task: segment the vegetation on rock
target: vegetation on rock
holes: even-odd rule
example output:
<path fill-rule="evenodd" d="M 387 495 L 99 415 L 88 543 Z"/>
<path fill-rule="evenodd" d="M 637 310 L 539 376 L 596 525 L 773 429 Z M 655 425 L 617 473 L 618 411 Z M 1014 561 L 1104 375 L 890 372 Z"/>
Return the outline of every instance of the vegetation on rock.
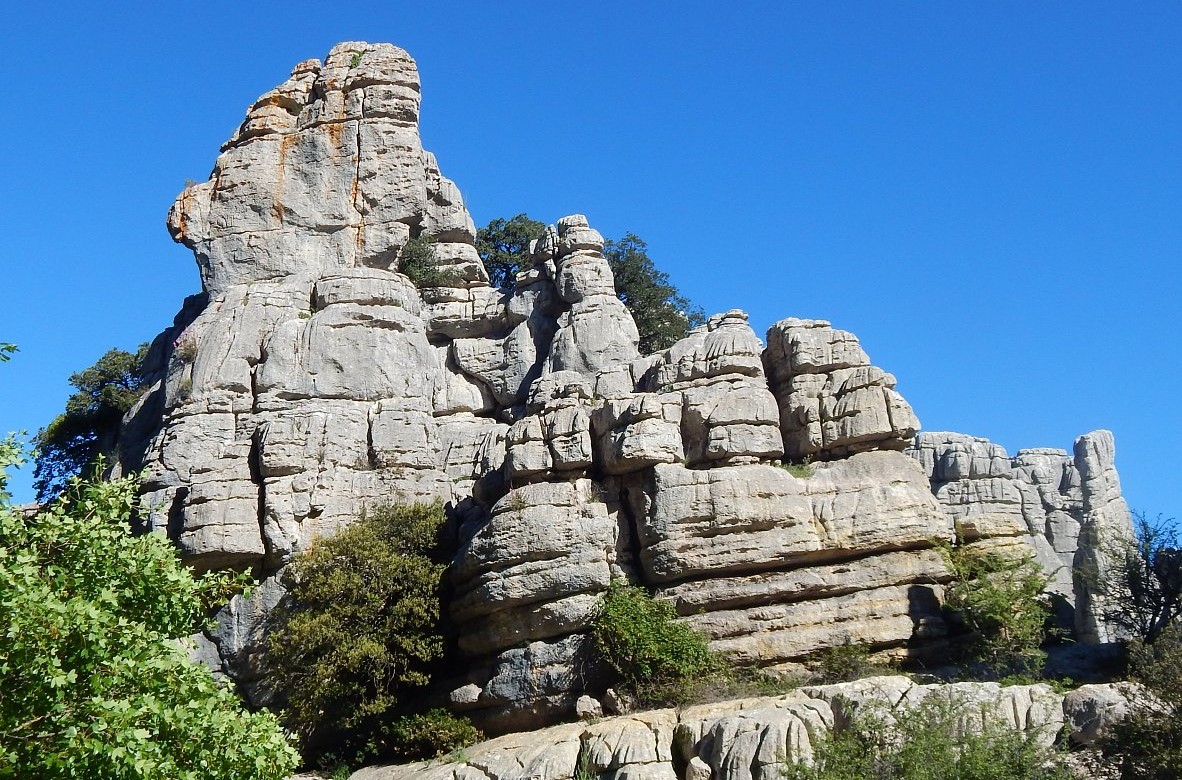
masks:
<path fill-rule="evenodd" d="M 1182 615 L 1182 549 L 1174 522 L 1160 517 L 1153 521 L 1140 512 L 1134 515 L 1134 537 L 1114 540 L 1101 548 L 1110 562 L 1105 577 L 1097 577 L 1093 572 L 1084 572 L 1084 576 L 1094 583 L 1102 601 L 1101 613 L 1105 621 L 1121 629 L 1125 634 L 1152 643 L 1165 629 Z"/>
<path fill-rule="evenodd" d="M 644 698 L 658 692 L 661 687 L 710 675 L 719 670 L 719 662 L 708 649 L 706 638 L 688 626 L 675 620 L 676 612 L 670 603 L 655 600 L 643 589 L 618 580 L 612 582 L 598 613 L 591 623 L 591 633 L 596 649 L 628 689 Z"/>
<path fill-rule="evenodd" d="M 517 273 L 529 269 L 524 265 L 528 259 L 530 243 L 543 235 L 546 228 L 544 223 L 534 220 L 522 213 L 507 220 L 503 218 L 493 219 L 488 225 L 477 232 L 476 247 L 483 261 L 493 286 L 505 291 L 513 290 Z"/>
<path fill-rule="evenodd" d="M 407 276 L 418 289 L 452 286 L 461 280 L 454 271 L 442 267 L 436 251 L 434 240 L 428 236 L 409 239 L 400 252 L 398 270 Z"/>
<path fill-rule="evenodd" d="M 477 734 L 468 724 L 441 710 L 422 714 L 420 693 L 430 682 L 432 671 L 445 652 L 440 624 L 440 584 L 446 566 L 438 539 L 445 515 L 441 504 L 387 505 L 373 510 L 331 538 L 320 540 L 292 559 L 283 576 L 290 597 L 274 612 L 266 644 L 265 665 L 271 683 L 286 702 L 282 717 L 300 739 L 307 760 L 360 762 L 375 756 L 407 758 L 435 755 L 475 740 Z"/>
<path fill-rule="evenodd" d="M 786 762 L 784 780 L 936 780 L 946 778 L 961 780 L 1070 780 L 1073 776 L 1062 754 L 1044 747 L 1034 735 L 1027 734 L 982 713 L 972 713 L 973 705 L 951 695 L 931 694 L 916 706 L 900 705 L 893 709 L 871 706 L 861 707 L 848 726 L 815 742 L 813 764 Z"/>
<path fill-rule="evenodd" d="M 77 391 L 67 400 L 65 410 L 36 435 L 34 442 L 37 449 L 34 473 L 34 485 L 39 501 L 48 501 L 62 492 L 74 476 L 84 475 L 100 454 L 110 453 L 117 444 L 120 423 L 125 412 L 133 406 L 145 389 L 142 369 L 149 345 L 143 343 L 134 354 L 118 349 L 110 349 L 93 366 L 70 376 L 69 382 Z"/>
<path fill-rule="evenodd" d="M 299 760 L 272 714 L 245 712 L 235 693 L 214 679 L 208 669 L 189 660 L 184 638 L 198 629 L 210 605 L 224 599 L 237 578 L 211 574 L 197 580 L 161 534 L 130 535 L 129 524 L 137 490 L 134 477 L 108 482 L 74 480 L 60 499 L 31 516 L 8 505 L 3 467 L 15 464 L 15 448 L 9 439 L 0 458 L 0 624 L 5 627 L 0 662 L 0 777 L 229 780 L 286 778 Z"/>
<path fill-rule="evenodd" d="M 946 590 L 946 606 L 954 619 L 968 631 L 969 639 L 966 649 L 970 660 L 981 664 L 986 675 L 1002 677 L 1008 675 L 1040 675 L 1046 656 L 1040 648 L 1046 637 L 1046 625 L 1051 611 L 1043 591 L 1048 581 L 1037 561 L 1028 555 L 1008 555 L 970 545 L 941 547 L 955 580 Z"/>
<path fill-rule="evenodd" d="M 703 310 L 688 301 L 669 280 L 668 274 L 659 270 L 647 253 L 647 244 L 633 233 L 628 233 L 618 241 L 605 241 L 603 253 L 614 273 L 616 294 L 630 312 L 637 326 L 640 337 L 639 348 L 642 354 L 649 354 L 666 349 L 687 334 L 689 330 L 705 322 Z M 512 289 L 516 273 L 526 269 L 530 242 L 541 237 L 545 230 L 545 225 L 521 213 L 508 220 L 496 218 L 478 232 L 476 246 L 494 285 L 504 290 Z"/>
<path fill-rule="evenodd" d="M 1177 780 L 1182 770 L 1182 623 L 1174 622 L 1161 631 L 1153 641 L 1133 640 L 1128 647 L 1130 677 L 1144 686 L 1147 694 L 1133 697 L 1134 709 L 1124 720 L 1117 723 L 1102 744 L 1102 751 L 1106 759 L 1117 769 L 1122 780 Z"/>

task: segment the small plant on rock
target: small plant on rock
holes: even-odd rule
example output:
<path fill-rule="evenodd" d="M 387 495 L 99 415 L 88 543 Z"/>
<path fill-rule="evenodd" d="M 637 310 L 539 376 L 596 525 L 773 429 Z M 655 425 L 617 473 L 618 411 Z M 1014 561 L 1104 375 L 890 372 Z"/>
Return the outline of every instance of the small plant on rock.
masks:
<path fill-rule="evenodd" d="M 418 289 L 454 286 L 462 281 L 460 277 L 454 270 L 441 268 L 441 263 L 436 251 L 434 240 L 427 236 L 409 239 L 403 247 L 399 256 L 399 271 L 408 277 Z"/>
<path fill-rule="evenodd" d="M 598 614 L 591 623 L 591 633 L 598 652 L 616 673 L 627 688 L 645 700 L 659 694 L 662 687 L 709 676 L 720 670 L 721 664 L 708 648 L 706 637 L 685 624 L 675 621 L 676 613 L 671 603 L 655 600 L 643 589 L 618 580 L 612 582 Z"/>

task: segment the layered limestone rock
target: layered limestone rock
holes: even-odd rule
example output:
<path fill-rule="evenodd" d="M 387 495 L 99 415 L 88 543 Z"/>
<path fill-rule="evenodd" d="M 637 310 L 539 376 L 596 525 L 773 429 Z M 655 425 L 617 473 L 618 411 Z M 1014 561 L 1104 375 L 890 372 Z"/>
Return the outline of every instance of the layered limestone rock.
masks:
<path fill-rule="evenodd" d="M 856 713 L 871 707 L 882 716 L 913 708 L 930 699 L 948 702 L 964 712 L 960 728 L 973 729 L 988 723 L 1021 732 L 1044 746 L 1052 744 L 1066 725 L 1067 737 L 1082 744 L 1094 740 L 1098 722 L 1112 723 L 1113 694 L 1092 685 L 1062 697 L 1045 684 L 1003 687 L 995 683 L 961 683 L 946 685 L 919 685 L 905 677 L 876 677 L 843 684 L 805 688 L 783 695 L 745 699 L 624 715 L 588 724 L 570 723 L 525 734 L 513 733 L 465 749 L 456 759 L 364 768 L 353 774 L 350 780 L 573 780 L 580 777 L 653 780 L 774 780 L 782 776 L 783 761 L 811 762 L 818 741 L 847 728 Z"/>
<path fill-rule="evenodd" d="M 1105 641 L 1111 638 L 1099 617 L 1094 586 L 1107 564 L 1102 552 L 1116 540 L 1131 537 L 1131 520 L 1116 473 L 1114 440 L 1110 431 L 1095 431 L 1076 439 L 1073 456 L 1056 448 L 1022 449 L 1012 459 L 1003 448 L 984 439 L 956 433 L 921 432 L 907 451 L 919 464 L 930 480 L 932 491 L 955 524 L 958 536 L 967 543 L 997 551 L 1024 554 L 1032 552 L 1051 579 L 1048 590 L 1058 597 L 1065 624 L 1075 627 L 1078 640 L 1088 642 Z"/>
<path fill-rule="evenodd" d="M 154 344 L 149 361 L 150 391 L 125 418 L 126 469 L 142 467 L 149 525 L 174 539 L 195 568 L 253 568 L 267 584 L 223 609 L 202 650 L 211 663 L 242 683 L 254 682 L 265 614 L 284 596 L 277 576 L 290 557 L 382 502 L 444 501 L 455 546 L 446 612 L 460 653 L 442 697 L 492 732 L 545 725 L 573 714 L 580 695 L 604 693 L 587 628 L 611 581 L 624 578 L 650 588 L 736 662 L 770 668 L 849 641 L 906 654 L 945 632 L 939 608 L 947 572 L 932 540 L 952 538 L 954 520 L 986 539 L 1023 539 L 1057 561 L 1090 554 L 1076 547 L 1123 517 L 1109 437 L 1088 438 L 1070 467 L 1048 450 L 980 463 L 970 442 L 922 437 L 909 458 L 902 453 L 919 425 L 890 374 L 873 365 L 854 337 L 820 320 L 783 319 L 768 331 L 766 348 L 740 309 L 718 314 L 661 354 L 639 355 L 637 326 L 618 295 L 602 237 L 581 214 L 559 218 L 532 246 L 510 292 L 490 287 L 463 199 L 418 138 L 420 84 L 414 60 L 393 45 L 350 42 L 333 47 L 326 60 L 299 63 L 287 81 L 258 99 L 217 159 L 209 181 L 187 187 L 169 212 L 168 229 L 195 254 L 203 286 Z M 438 268 L 421 289 L 399 270 L 403 258 L 426 247 Z M 265 685 L 251 686 L 255 702 L 266 701 Z M 783 462 L 813 461 L 804 472 Z"/>

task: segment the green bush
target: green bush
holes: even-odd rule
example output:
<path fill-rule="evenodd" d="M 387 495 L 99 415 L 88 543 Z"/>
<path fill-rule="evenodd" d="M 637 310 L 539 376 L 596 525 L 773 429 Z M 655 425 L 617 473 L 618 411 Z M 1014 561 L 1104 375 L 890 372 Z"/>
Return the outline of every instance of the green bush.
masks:
<path fill-rule="evenodd" d="M 1143 639 L 1152 643 L 1165 628 L 1182 615 L 1182 543 L 1179 539 L 1175 521 L 1161 518 L 1152 521 L 1142 513 L 1134 513 L 1134 537 L 1119 536 L 1109 540 L 1101 540 L 1102 554 L 1110 563 L 1103 577 L 1098 577 L 1094 566 L 1081 573 L 1101 596 L 1101 611 L 1104 621 L 1119 628 L 1128 636 Z"/>
<path fill-rule="evenodd" d="M 967 651 L 969 659 L 981 664 L 987 673 L 999 677 L 1013 674 L 1039 676 L 1047 655 L 1040 649 L 1045 637 L 1050 608 L 1044 595 L 1047 579 L 1037 561 L 1028 556 L 1011 556 L 966 545 L 952 547 L 946 545 L 941 548 L 955 579 L 946 590 L 946 607 L 969 632 Z"/>
<path fill-rule="evenodd" d="M 284 720 L 298 735 L 308 761 L 330 754 L 356 764 L 375 756 L 404 756 L 409 752 L 396 742 L 399 730 L 391 727 L 399 717 L 415 714 L 433 670 L 445 651 L 440 625 L 440 583 L 446 566 L 437 540 L 445 518 L 441 503 L 385 506 L 372 511 L 331 538 L 321 540 L 293 558 L 283 577 L 290 596 L 272 615 L 264 656 L 268 677 L 285 700 Z"/>
<path fill-rule="evenodd" d="M 1044 747 L 1036 739 L 974 709 L 974 705 L 953 696 L 933 694 L 909 709 L 898 707 L 893 711 L 864 704 L 847 727 L 814 743 L 813 763 L 787 762 L 783 780 L 1069 780 L 1073 777 L 1061 753 Z"/>
<path fill-rule="evenodd" d="M 0 777 L 202 780 L 278 779 L 288 777 L 299 759 L 270 713 L 247 713 L 234 693 L 214 679 L 207 668 L 190 661 L 183 639 L 203 623 L 207 607 L 225 597 L 235 578 L 221 574 L 195 579 L 162 534 L 130 535 L 129 523 L 137 493 L 134 477 L 110 482 L 73 482 L 61 498 L 30 518 L 7 504 L 3 467 L 14 462 L 10 440 L 0 450 L 0 631 Z"/>
<path fill-rule="evenodd" d="M 1138 697 L 1134 711 L 1124 720 L 1116 724 L 1101 746 L 1104 756 L 1117 767 L 1123 780 L 1177 780 L 1182 774 L 1182 624 L 1172 623 L 1151 643 L 1136 639 L 1128 645 L 1129 672 L 1132 679 L 1144 685 L 1149 695 Z"/>
<path fill-rule="evenodd" d="M 643 589 L 618 580 L 612 582 L 602 605 L 591 625 L 591 634 L 599 654 L 612 668 L 626 687 L 643 698 L 655 694 L 664 686 L 711 675 L 720 669 L 720 663 L 708 649 L 706 638 L 688 626 L 675 620 L 676 612 L 670 603 L 655 600 Z"/>
<path fill-rule="evenodd" d="M 453 286 L 462 281 L 457 273 L 449 269 L 442 269 L 435 247 L 435 242 L 431 237 L 410 238 L 402 248 L 399 258 L 399 271 L 407 276 L 418 289 Z"/>
<path fill-rule="evenodd" d="M 395 749 L 396 757 L 410 759 L 439 757 L 473 744 L 482 739 L 482 734 L 467 720 L 439 707 L 425 713 L 405 716 L 396 720 L 388 729 L 388 741 Z"/>
<path fill-rule="evenodd" d="M 871 649 L 867 644 L 847 643 L 842 645 L 826 648 L 813 656 L 816 672 L 825 684 L 850 681 L 877 674 L 890 673 L 889 669 L 870 660 Z"/>

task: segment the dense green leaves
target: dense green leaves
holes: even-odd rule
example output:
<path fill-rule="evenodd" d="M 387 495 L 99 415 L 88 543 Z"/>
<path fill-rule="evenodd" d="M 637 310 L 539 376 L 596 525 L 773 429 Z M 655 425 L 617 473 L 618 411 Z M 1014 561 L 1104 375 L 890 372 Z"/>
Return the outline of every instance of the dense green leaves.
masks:
<path fill-rule="evenodd" d="M 399 256 L 399 271 L 406 275 L 418 289 L 426 288 L 452 286 L 460 281 L 459 276 L 453 271 L 443 268 L 437 253 L 434 240 L 427 236 L 409 239 L 403 247 Z"/>
<path fill-rule="evenodd" d="M 706 318 L 700 308 L 692 305 L 669 281 L 668 274 L 657 269 L 647 252 L 647 244 L 634 234 L 628 233 L 618 241 L 606 241 L 604 253 L 614 274 L 618 296 L 632 314 L 640 334 L 640 350 L 642 354 L 649 354 L 667 349 L 687 334 L 690 329 L 702 324 Z"/>
<path fill-rule="evenodd" d="M 134 355 L 119 349 L 111 349 L 92 366 L 69 377 L 69 383 L 77 390 L 67 401 L 65 410 L 35 437 L 37 451 L 33 483 L 40 501 L 46 501 L 58 495 L 74 476 L 82 474 L 98 455 L 111 451 L 116 443 L 121 420 L 125 412 L 133 406 L 143 392 L 144 382 L 141 370 L 149 347 L 143 343 Z"/>
<path fill-rule="evenodd" d="M 973 704 L 951 695 L 932 694 L 913 707 L 902 703 L 892 710 L 867 704 L 858 710 L 851 723 L 814 744 L 813 763 L 786 763 L 784 780 L 1069 780 L 1073 777 L 1062 753 L 1043 747 L 1035 735 L 1028 735 L 990 717 Z"/>
<path fill-rule="evenodd" d="M 284 778 L 298 761 L 271 714 L 246 714 L 234 693 L 215 681 L 207 669 L 190 661 L 182 638 L 192 633 L 203 619 L 208 598 L 224 592 L 230 578 L 222 575 L 196 581 L 161 534 L 131 535 L 127 529 L 135 495 L 134 479 L 74 484 L 62 498 L 30 518 L 6 505 L 0 507 L 0 687 L 0 777 L 214 780 L 218 778 Z"/>
<path fill-rule="evenodd" d="M 1118 770 L 1123 780 L 1177 780 L 1182 774 L 1182 623 L 1173 622 L 1160 632 L 1154 641 L 1134 640 L 1128 646 L 1129 670 L 1133 679 L 1145 686 L 1147 694 L 1134 698 L 1135 708 L 1126 719 L 1116 724 L 1102 744 L 1103 754 Z"/>
<path fill-rule="evenodd" d="M 706 638 L 688 626 L 675 620 L 676 612 L 670 603 L 655 600 L 643 589 L 614 580 L 597 615 L 591 625 L 591 634 L 599 654 L 614 670 L 628 688 L 642 694 L 668 684 L 709 675 L 718 669 L 718 662 L 708 649 Z"/>
<path fill-rule="evenodd" d="M 967 629 L 971 639 L 969 646 L 970 657 L 984 665 L 986 671 L 999 676 L 1011 674 L 1039 674 L 1046 657 L 1040 648 L 1046 637 L 1046 626 L 1050 609 L 1044 594 L 1047 579 L 1037 561 L 1028 556 L 1010 556 L 969 545 L 943 548 L 955 580 L 946 590 L 946 606 Z"/>
<path fill-rule="evenodd" d="M 290 599 L 274 613 L 267 643 L 266 663 L 271 680 L 288 702 L 283 716 L 303 741 L 306 758 L 331 751 L 352 761 L 373 755 L 401 753 L 390 730 L 399 716 L 413 713 L 419 703 L 414 694 L 428 684 L 433 666 L 444 654 L 444 641 L 439 627 L 440 611 L 439 587 L 445 566 L 438 558 L 438 535 L 445 518 L 441 504 L 390 505 L 378 508 L 329 539 L 322 540 L 294 558 L 283 576 Z"/>
<path fill-rule="evenodd" d="M 489 275 L 491 284 L 503 290 L 511 290 L 514 286 L 516 274 L 526 269 L 531 241 L 541 238 L 546 228 L 544 223 L 531 219 L 523 213 L 506 220 L 498 217 L 477 232 L 476 246 Z"/>

